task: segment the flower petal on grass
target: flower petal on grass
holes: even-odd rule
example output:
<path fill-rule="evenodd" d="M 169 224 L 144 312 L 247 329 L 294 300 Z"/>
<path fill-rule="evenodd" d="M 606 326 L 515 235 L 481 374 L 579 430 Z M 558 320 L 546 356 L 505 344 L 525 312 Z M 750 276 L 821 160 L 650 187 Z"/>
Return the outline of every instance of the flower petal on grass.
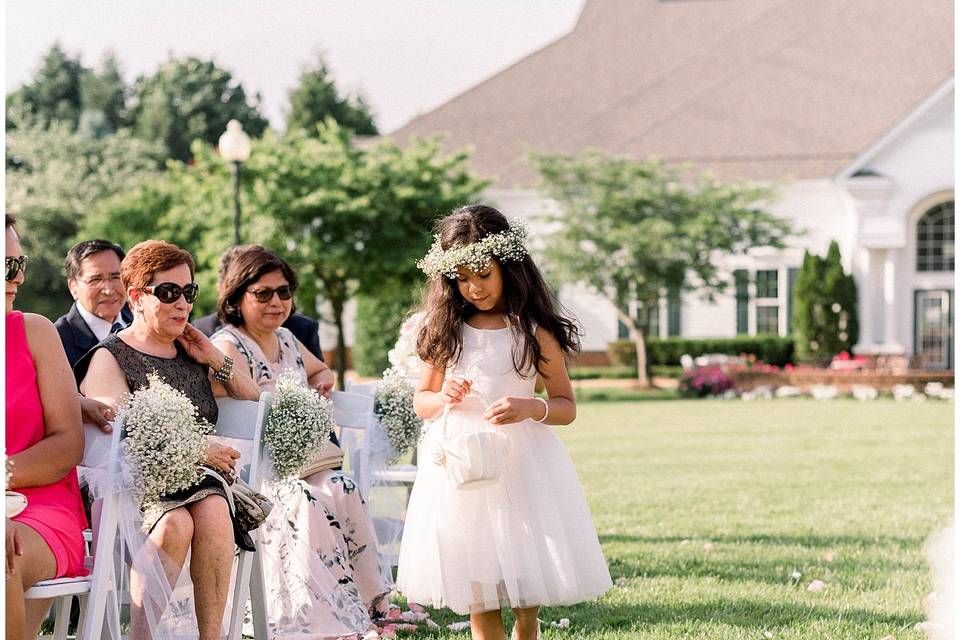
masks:
<path fill-rule="evenodd" d="M 810 582 L 807 588 L 808 591 L 815 592 L 823 591 L 827 587 L 826 583 L 820 580 L 814 580 Z"/>

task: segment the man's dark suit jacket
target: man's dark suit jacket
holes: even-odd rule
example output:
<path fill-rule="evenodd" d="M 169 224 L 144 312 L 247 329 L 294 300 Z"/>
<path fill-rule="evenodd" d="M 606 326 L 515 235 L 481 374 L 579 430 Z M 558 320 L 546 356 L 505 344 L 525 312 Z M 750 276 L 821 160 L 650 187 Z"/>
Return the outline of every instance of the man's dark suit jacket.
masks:
<path fill-rule="evenodd" d="M 312 353 L 322 361 L 324 360 L 323 353 L 321 349 L 318 332 L 319 325 L 317 321 L 298 313 L 294 313 L 281 325 L 293 333 L 296 338 Z M 223 326 L 216 314 L 211 314 L 192 321 L 193 326 L 209 337 Z"/>
<path fill-rule="evenodd" d="M 75 302 L 67 313 L 56 320 L 54 324 L 59 334 L 71 368 L 92 348 L 97 345 L 99 341 L 80 314 Z M 121 317 L 129 325 L 133 320 L 132 313 L 125 304 L 121 311 Z"/>

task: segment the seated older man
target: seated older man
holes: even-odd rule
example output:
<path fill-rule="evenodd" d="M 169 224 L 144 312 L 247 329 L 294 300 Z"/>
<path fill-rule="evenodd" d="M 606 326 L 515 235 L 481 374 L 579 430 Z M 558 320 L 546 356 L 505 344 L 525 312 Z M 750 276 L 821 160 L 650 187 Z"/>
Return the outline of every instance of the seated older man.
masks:
<path fill-rule="evenodd" d="M 132 322 L 132 314 L 126 306 L 126 297 L 120 275 L 120 265 L 125 253 L 119 245 L 102 239 L 96 239 L 79 242 L 69 250 L 64 263 L 69 289 L 75 301 L 70 310 L 54 322 L 72 368 L 79 359 L 111 333 L 119 330 Z"/>

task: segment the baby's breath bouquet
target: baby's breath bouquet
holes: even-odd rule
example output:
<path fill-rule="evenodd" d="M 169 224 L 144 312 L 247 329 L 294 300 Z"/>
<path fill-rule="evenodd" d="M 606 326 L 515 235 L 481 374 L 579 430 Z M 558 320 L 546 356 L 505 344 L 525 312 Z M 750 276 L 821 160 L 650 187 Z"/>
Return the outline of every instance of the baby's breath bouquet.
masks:
<path fill-rule="evenodd" d="M 212 425 L 200 418 L 196 407 L 186 395 L 172 387 L 154 373 L 148 376 L 148 385 L 126 396 L 121 404 L 118 416 L 123 425 L 124 435 L 121 446 L 142 484 L 144 495 L 142 501 L 144 505 L 155 502 L 163 496 L 192 486 L 200 480 L 197 468 L 207 454 L 207 435 L 213 431 Z"/>
<path fill-rule="evenodd" d="M 277 379 L 275 395 L 264 433 L 264 440 L 272 455 L 277 477 L 283 478 L 297 475 L 302 468 L 318 456 L 334 428 L 332 413 L 332 403 L 304 384 L 298 372 L 290 370 L 281 373 Z"/>
<path fill-rule="evenodd" d="M 397 454 L 395 461 L 418 444 L 422 434 L 423 421 L 415 412 L 413 405 L 414 387 L 410 384 L 404 371 L 394 366 L 385 371 L 376 391 L 374 410 L 386 435 Z"/>

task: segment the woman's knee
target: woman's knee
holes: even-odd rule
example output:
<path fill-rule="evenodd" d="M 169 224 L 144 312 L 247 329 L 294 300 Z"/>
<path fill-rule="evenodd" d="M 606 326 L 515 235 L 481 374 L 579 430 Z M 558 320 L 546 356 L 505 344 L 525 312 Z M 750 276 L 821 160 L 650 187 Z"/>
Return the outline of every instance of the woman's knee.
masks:
<path fill-rule="evenodd" d="M 192 514 L 195 530 L 210 533 L 221 533 L 232 530 L 229 507 L 224 497 L 219 495 L 210 495 L 189 506 Z"/>
<path fill-rule="evenodd" d="M 188 544 L 192 538 L 194 533 L 194 520 L 190 512 L 186 509 L 181 507 L 172 510 L 163 515 L 154 528 L 153 534 L 159 538 L 162 544 L 167 543 Z"/>

